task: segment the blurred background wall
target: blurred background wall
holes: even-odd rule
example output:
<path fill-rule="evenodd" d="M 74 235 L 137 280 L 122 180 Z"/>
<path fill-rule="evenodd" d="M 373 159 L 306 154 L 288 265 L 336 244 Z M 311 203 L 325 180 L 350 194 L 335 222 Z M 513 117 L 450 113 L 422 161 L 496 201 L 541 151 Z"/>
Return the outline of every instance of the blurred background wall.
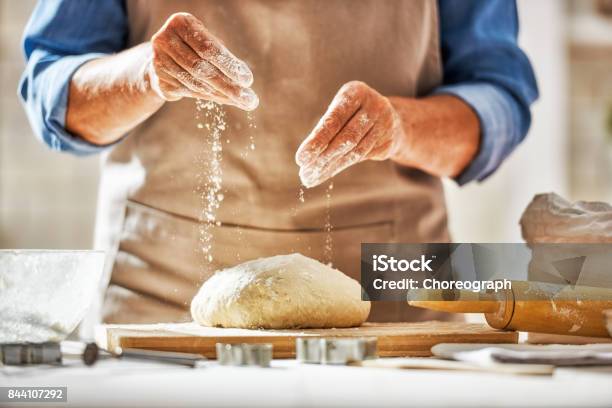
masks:
<path fill-rule="evenodd" d="M 87 248 L 92 247 L 98 174 L 98 159 L 93 157 L 85 159 L 50 151 L 34 137 L 21 104 L 17 96 L 17 86 L 24 64 L 20 41 L 24 27 L 35 4 L 35 0 L 0 0 L 0 248 Z"/>
<path fill-rule="evenodd" d="M 472 184 L 459 189 L 451 182 L 445 183 L 450 210 L 450 225 L 454 240 L 460 242 L 514 242 L 522 240 L 518 223 L 523 210 L 535 194 L 553 191 L 571 200 L 591 200 L 612 202 L 612 68 L 612 0 L 518 0 L 521 27 L 519 41 L 533 64 L 540 91 L 540 98 L 532 108 L 533 122 L 527 138 L 495 174 L 481 184 Z"/>
<path fill-rule="evenodd" d="M 520 42 L 533 62 L 542 95 L 534 107 L 532 128 L 526 140 L 496 174 L 483 183 L 470 185 L 459 189 L 451 182 L 446 182 L 451 230 L 455 241 L 474 242 L 512 242 L 521 240 L 518 222 L 521 213 L 535 193 L 554 191 L 572 200 L 586 199 L 612 202 L 612 63 L 612 0 L 519 0 L 521 27 Z M 0 0 L 0 248 L 87 248 L 91 246 L 95 213 L 98 171 L 98 158 L 78 158 L 50 151 L 34 138 L 16 94 L 17 83 L 24 65 L 20 44 L 23 28 L 35 3 L 31 0 Z"/>

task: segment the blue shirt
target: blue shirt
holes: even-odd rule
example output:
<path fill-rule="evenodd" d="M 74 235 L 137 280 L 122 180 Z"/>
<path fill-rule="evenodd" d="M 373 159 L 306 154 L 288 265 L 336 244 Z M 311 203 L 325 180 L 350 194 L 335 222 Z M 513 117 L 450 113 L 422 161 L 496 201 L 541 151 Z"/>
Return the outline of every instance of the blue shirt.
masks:
<path fill-rule="evenodd" d="M 518 20 L 515 0 L 439 0 L 441 50 L 443 59 L 444 82 L 434 93 L 455 95 L 469 104 L 479 117 L 481 128 L 480 146 L 477 155 L 457 179 L 459 185 L 474 180 L 482 180 L 492 173 L 524 138 L 530 125 L 530 105 L 537 97 L 537 86 L 531 66 L 526 56 L 517 45 Z M 124 0 L 91 1 L 77 0 L 45 0 L 38 3 L 25 30 L 23 43 L 27 65 L 18 89 L 36 136 L 53 149 L 80 154 L 96 153 L 108 147 L 93 145 L 65 130 L 65 122 L 69 83 L 74 72 L 88 60 L 120 51 L 126 47 L 128 24 Z"/>

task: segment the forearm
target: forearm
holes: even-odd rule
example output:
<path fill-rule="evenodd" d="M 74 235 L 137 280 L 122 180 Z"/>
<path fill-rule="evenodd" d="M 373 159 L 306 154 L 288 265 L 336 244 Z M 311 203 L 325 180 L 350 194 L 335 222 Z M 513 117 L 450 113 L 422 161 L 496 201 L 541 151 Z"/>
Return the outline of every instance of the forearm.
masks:
<path fill-rule="evenodd" d="M 115 55 L 93 60 L 83 65 L 72 78 L 70 85 L 66 118 L 66 127 L 69 131 L 94 144 L 105 145 L 116 141 L 127 132 L 146 119 L 161 107 L 165 101 L 175 101 L 185 97 L 196 98 L 233 106 L 246 110 L 254 110 L 260 101 L 252 89 L 253 75 L 247 64 L 236 57 L 193 15 L 186 13 L 174 13 L 151 38 L 150 43 L 145 43 Z"/>
<path fill-rule="evenodd" d="M 436 176 L 457 177 L 467 166 L 475 156 L 478 150 L 480 135 L 480 126 L 478 118 L 474 111 L 464 102 L 456 97 L 448 95 L 439 95 L 419 99 L 400 97 L 389 97 L 390 101 L 398 115 L 403 132 L 399 132 L 397 141 L 391 155 L 392 160 L 402 165 L 414 167 Z"/>
<path fill-rule="evenodd" d="M 144 43 L 119 53 L 90 61 L 81 66 L 74 74 L 70 83 L 66 119 L 66 130 L 93 144 L 106 145 L 116 141 L 159 109 L 165 102 L 151 88 L 147 66 L 151 58 L 151 47 L 149 43 Z"/>

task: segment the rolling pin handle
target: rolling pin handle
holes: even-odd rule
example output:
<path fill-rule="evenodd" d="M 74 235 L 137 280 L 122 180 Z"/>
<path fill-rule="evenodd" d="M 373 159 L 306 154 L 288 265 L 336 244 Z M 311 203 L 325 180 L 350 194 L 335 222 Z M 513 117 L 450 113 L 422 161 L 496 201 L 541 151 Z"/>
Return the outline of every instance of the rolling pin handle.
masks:
<path fill-rule="evenodd" d="M 412 306 L 424 308 L 432 310 L 456 313 L 494 313 L 498 311 L 499 307 L 499 302 L 494 293 L 466 291 L 467 290 L 447 289 L 438 290 L 426 289 L 415 289 L 409 291 L 407 296 L 408 304 Z"/>

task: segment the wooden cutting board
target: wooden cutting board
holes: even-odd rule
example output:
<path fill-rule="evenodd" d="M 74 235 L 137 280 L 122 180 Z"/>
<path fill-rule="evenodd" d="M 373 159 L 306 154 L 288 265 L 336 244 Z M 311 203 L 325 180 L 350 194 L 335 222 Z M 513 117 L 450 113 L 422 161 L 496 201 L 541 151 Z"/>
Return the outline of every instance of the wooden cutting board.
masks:
<path fill-rule="evenodd" d="M 134 348 L 198 353 L 210 358 L 215 358 L 215 343 L 273 343 L 273 358 L 291 358 L 295 356 L 295 338 L 309 336 L 320 337 L 377 337 L 379 357 L 431 356 L 430 348 L 437 343 L 518 343 L 518 332 L 496 330 L 482 324 L 472 324 L 457 322 L 444 322 L 432 321 L 416 323 L 366 323 L 360 327 L 340 329 L 268 330 L 257 330 L 205 327 L 192 323 L 174 323 L 143 325 L 102 325 L 97 328 L 96 337 L 98 344 L 111 350 L 117 347 Z"/>

